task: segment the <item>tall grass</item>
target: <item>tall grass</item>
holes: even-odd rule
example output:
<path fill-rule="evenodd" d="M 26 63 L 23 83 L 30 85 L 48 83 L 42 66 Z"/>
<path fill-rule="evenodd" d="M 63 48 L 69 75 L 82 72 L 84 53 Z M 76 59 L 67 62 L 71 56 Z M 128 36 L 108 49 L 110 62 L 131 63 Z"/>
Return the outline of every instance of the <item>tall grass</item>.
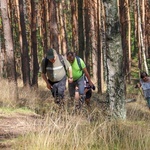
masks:
<path fill-rule="evenodd" d="M 62 113 L 54 117 L 47 115 L 41 123 L 36 126 L 36 133 L 31 133 L 20 138 L 14 146 L 15 150 L 22 150 L 26 149 L 31 150 L 72 150 L 72 149 L 79 150 L 149 150 L 150 144 L 150 124 L 149 126 L 150 121 L 146 120 L 141 122 L 140 120 L 136 121 L 129 120 L 123 121 L 110 121 L 106 119 L 102 115 L 99 110 L 99 114 L 96 120 L 89 121 L 86 117 L 81 115 L 77 115 L 73 116 Z"/>
<path fill-rule="evenodd" d="M 44 83 L 40 82 L 40 86 L 39 90 L 35 91 L 23 91 L 20 86 L 19 94 L 20 100 L 23 104 L 18 106 L 22 107 L 26 107 L 31 110 L 38 113 L 42 116 L 42 119 L 38 120 L 32 125 L 33 131 L 27 134 L 23 135 L 16 139 L 11 149 L 18 150 L 150 150 L 150 111 L 147 109 L 145 101 L 140 99 L 141 97 L 138 95 L 135 97 L 138 98 L 137 102 L 130 103 L 126 105 L 127 109 L 127 119 L 123 121 L 121 120 L 116 121 L 114 120 L 109 120 L 103 111 L 101 104 L 96 102 L 96 101 L 93 97 L 92 102 L 92 107 L 89 111 L 85 106 L 83 110 L 80 114 L 76 114 L 71 111 L 73 110 L 66 107 L 63 111 L 57 109 L 49 92 L 44 87 Z M 10 103 L 9 99 L 5 94 L 5 86 L 0 92 L 0 100 L 3 104 L 3 107 Z M 101 98 L 101 96 L 98 97 Z"/>

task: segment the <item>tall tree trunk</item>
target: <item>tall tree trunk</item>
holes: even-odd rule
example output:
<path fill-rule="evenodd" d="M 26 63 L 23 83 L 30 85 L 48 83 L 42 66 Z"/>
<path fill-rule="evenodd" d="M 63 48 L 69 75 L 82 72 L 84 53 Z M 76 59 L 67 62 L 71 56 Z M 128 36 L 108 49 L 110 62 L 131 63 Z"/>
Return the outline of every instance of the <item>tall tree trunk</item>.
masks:
<path fill-rule="evenodd" d="M 41 3 L 41 15 L 40 13 L 41 19 L 41 29 L 42 41 L 42 45 L 44 53 L 45 54 L 48 48 L 47 43 L 47 9 L 46 11 L 47 0 L 42 0 Z"/>
<path fill-rule="evenodd" d="M 67 8 L 65 8 L 65 7 L 64 2 L 59 2 L 58 5 L 58 14 L 59 22 L 60 36 L 60 45 L 59 43 L 60 47 L 60 53 L 62 54 L 66 54 L 66 53 L 68 50 L 66 33 L 65 22 L 64 20 L 66 20 L 62 18 L 64 18 L 64 11 L 63 13 L 64 7 L 66 10 Z"/>
<path fill-rule="evenodd" d="M 10 93 L 9 91 L 10 95 L 10 98 L 14 101 L 18 100 L 18 93 L 17 84 L 16 71 L 15 62 L 14 53 L 13 44 L 11 28 L 9 19 L 8 14 L 7 4 L 7 0 L 2 0 L 0 4 L 1 8 L 2 17 L 3 25 L 4 34 L 5 44 L 6 60 L 7 76 L 10 87 Z"/>
<path fill-rule="evenodd" d="M 31 0 L 31 15 L 32 13 L 31 22 L 31 40 L 32 38 L 31 45 L 31 51 L 32 61 L 33 71 L 32 82 L 32 86 L 37 87 L 38 87 L 38 74 L 39 68 L 37 54 L 37 34 L 36 36 L 37 32 L 37 28 L 36 30 L 37 23 L 37 19 L 36 17 L 37 13 L 36 4 L 35 0 Z"/>
<path fill-rule="evenodd" d="M 1 17 L 3 16 L 0 16 L 0 21 L 1 19 L 0 24 L 0 78 L 4 76 L 6 73 L 6 69 L 4 69 L 4 60 L 5 62 L 4 53 L 4 48 L 5 46 L 3 41 L 4 37 L 2 36 L 4 36 L 2 22 L 2 18 Z"/>
<path fill-rule="evenodd" d="M 19 38 L 18 42 L 19 46 L 18 53 L 19 57 L 16 58 L 16 63 L 17 71 L 21 77 L 22 72 L 21 68 L 22 70 L 21 66 L 22 66 L 21 58 L 20 54 L 21 56 L 21 49 L 23 46 L 22 37 L 21 30 L 21 26 L 19 22 L 20 22 L 20 17 L 19 4 L 19 0 L 15 0 L 16 6 L 16 22 L 18 22 L 18 31 L 17 29 L 18 33 L 18 40 Z"/>
<path fill-rule="evenodd" d="M 127 35 L 128 29 L 128 25 L 127 10 L 127 1 L 125 0 L 120 0 L 119 3 L 119 9 L 120 7 L 119 11 L 120 10 L 119 14 L 121 27 L 121 35 L 122 43 L 123 53 L 125 61 L 124 60 L 125 64 L 126 62 L 125 73 L 127 77 L 129 73 L 128 67 L 129 61 L 128 53 L 129 55 L 128 46 Z"/>
<path fill-rule="evenodd" d="M 79 49 L 78 42 L 78 33 L 77 35 L 78 29 L 77 14 L 77 5 L 76 7 L 77 3 L 77 0 L 70 0 L 71 6 L 71 18 L 72 16 L 71 20 L 72 24 L 71 22 L 72 26 L 72 47 L 73 51 L 77 51 Z"/>
<path fill-rule="evenodd" d="M 91 65 L 92 64 L 91 68 L 93 69 L 91 72 L 91 74 L 93 78 L 93 79 L 97 84 L 97 69 L 98 69 L 97 67 L 98 57 L 101 57 L 96 54 L 98 54 L 97 47 L 97 35 L 98 29 L 97 31 L 98 26 L 97 28 L 99 22 L 97 21 L 97 17 L 100 17 L 98 16 L 97 15 L 97 2 L 96 0 L 92 0 L 89 4 L 90 4 L 90 8 L 91 12 L 89 13 L 91 21 L 90 36 L 91 49 L 92 55 L 92 61 Z"/>
<path fill-rule="evenodd" d="M 107 69 L 106 64 L 106 51 L 107 47 L 106 38 L 106 18 L 105 11 L 105 7 L 103 2 L 101 2 L 101 11 L 102 9 L 101 14 L 101 29 L 100 27 L 101 31 L 101 51 L 103 67 L 102 65 L 101 68 L 100 74 L 102 74 L 101 77 L 101 82 L 98 84 L 102 84 L 100 85 L 101 87 L 103 93 L 105 89 L 104 82 L 106 83 L 107 78 L 106 75 L 107 74 L 106 71 L 107 73 L 106 69 L 107 71 L 106 67 Z"/>
<path fill-rule="evenodd" d="M 139 37 L 138 35 L 139 39 L 139 40 L 141 44 L 141 48 L 142 52 L 143 60 L 144 69 L 142 70 L 145 70 L 147 73 L 148 75 L 149 70 L 148 72 L 148 68 L 146 58 L 145 48 L 143 36 L 141 22 L 141 13 L 139 4 L 139 0 L 135 1 L 137 2 L 137 8 L 138 22 L 138 31 Z"/>
<path fill-rule="evenodd" d="M 25 87 L 29 88 L 31 84 L 30 81 L 30 66 L 29 61 L 30 63 L 29 58 L 29 52 L 27 39 L 26 32 L 25 20 L 24 11 L 24 4 L 23 0 L 19 0 L 20 17 L 20 24 L 22 37 L 22 41 L 23 43 L 21 49 L 21 55 L 22 67 L 23 83 L 24 87 Z"/>
<path fill-rule="evenodd" d="M 90 70 L 92 62 L 91 57 L 90 57 L 92 52 L 90 38 L 91 30 L 91 21 L 90 17 L 91 18 L 90 14 L 91 10 L 90 5 L 90 0 L 86 0 L 84 5 L 85 7 L 84 12 L 85 28 L 84 26 L 85 30 L 85 42 L 86 40 L 85 46 L 86 50 L 85 48 L 85 54 L 86 66 L 88 70 L 89 73 L 90 71 Z"/>
<path fill-rule="evenodd" d="M 97 60 L 98 58 L 97 63 L 97 83 L 96 81 L 98 88 L 98 93 L 101 93 L 101 95 L 104 91 L 104 81 L 103 70 L 104 72 L 103 67 L 104 67 L 103 62 L 103 58 L 102 43 L 102 33 L 99 31 L 103 31 L 101 30 L 102 28 L 102 24 L 103 20 L 102 19 L 102 15 L 104 15 L 102 11 L 102 2 L 101 2 L 98 0 L 97 1 L 97 53 L 98 57 Z"/>
<path fill-rule="evenodd" d="M 59 52 L 59 48 L 58 37 L 58 29 L 57 22 L 57 18 L 56 13 L 57 15 L 56 10 L 56 1 L 54 0 L 50 0 L 50 15 L 49 13 L 50 17 L 50 44 L 52 48 L 53 48 L 58 52 Z"/>
<path fill-rule="evenodd" d="M 107 96 L 110 106 L 110 114 L 112 118 L 120 119 L 124 119 L 126 118 L 125 101 L 125 83 L 124 79 L 125 75 L 124 71 L 125 67 L 123 56 L 123 52 L 121 44 L 121 38 L 119 26 L 119 22 L 117 4 L 117 0 L 112 0 L 114 1 L 108 1 L 106 4 L 106 28 L 108 44 L 108 48 L 106 53 L 107 59 L 107 77 L 108 75 L 107 84 Z"/>
<path fill-rule="evenodd" d="M 82 58 L 84 58 L 84 37 L 83 22 L 83 0 L 78 0 L 78 36 L 79 50 L 79 56 Z"/>
<path fill-rule="evenodd" d="M 146 7 L 145 16 L 146 14 L 145 19 L 145 37 L 146 35 L 145 39 L 145 43 L 146 45 L 145 46 L 148 51 L 148 55 L 150 59 L 150 0 L 146 0 L 145 7 Z"/>
<path fill-rule="evenodd" d="M 131 26 L 130 11 L 130 2 L 131 1 L 127 0 L 127 12 L 128 26 L 128 80 L 130 84 L 131 82 Z"/>

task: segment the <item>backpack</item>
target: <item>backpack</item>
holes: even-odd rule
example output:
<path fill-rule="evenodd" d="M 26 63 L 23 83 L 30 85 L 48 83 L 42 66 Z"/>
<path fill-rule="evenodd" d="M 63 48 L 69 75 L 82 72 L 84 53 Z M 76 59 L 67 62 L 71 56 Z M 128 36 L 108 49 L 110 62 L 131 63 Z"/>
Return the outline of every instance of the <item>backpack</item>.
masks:
<path fill-rule="evenodd" d="M 60 62 L 61 62 L 67 74 L 67 70 L 65 65 L 64 60 L 62 56 L 63 55 L 58 54 Z M 48 62 L 49 60 L 45 57 L 45 71 L 47 66 L 48 64 Z"/>
<path fill-rule="evenodd" d="M 82 69 L 81 62 L 80 61 L 80 57 L 76 56 L 75 56 L 77 60 L 78 65 L 80 69 L 81 71 Z"/>

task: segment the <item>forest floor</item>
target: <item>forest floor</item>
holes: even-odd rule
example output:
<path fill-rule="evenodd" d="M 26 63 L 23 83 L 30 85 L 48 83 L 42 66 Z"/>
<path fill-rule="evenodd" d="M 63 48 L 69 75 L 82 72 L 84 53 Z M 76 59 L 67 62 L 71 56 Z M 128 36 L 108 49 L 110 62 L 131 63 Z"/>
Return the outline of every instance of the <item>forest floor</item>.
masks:
<path fill-rule="evenodd" d="M 37 113 L 31 112 L 14 111 L 6 113 L 2 111 L 0 111 L 0 150 L 12 150 L 12 146 L 15 142 L 16 139 L 23 135 L 27 135 L 29 133 L 34 133 L 37 128 L 36 127 L 43 122 L 44 122 L 44 118 L 45 112 L 46 111 L 49 109 L 50 109 L 50 105 L 55 105 L 54 108 L 58 108 L 56 104 L 54 104 L 53 99 L 46 97 L 50 95 L 47 95 L 43 98 L 46 100 L 42 100 L 42 104 L 41 101 L 39 105 L 41 109 L 35 110 L 36 112 Z M 104 109 L 104 105 L 107 105 L 104 103 L 98 104 L 97 99 L 96 97 L 93 97 L 92 107 L 100 107 L 103 109 Z M 73 110 L 74 107 L 73 106 L 69 108 L 69 110 Z M 57 109 L 56 112 L 58 111 Z"/>
<path fill-rule="evenodd" d="M 35 132 L 36 128 L 35 127 L 39 124 L 40 124 L 44 121 L 43 116 L 43 110 L 37 110 L 40 111 L 36 113 L 32 112 L 29 112 L 25 113 L 21 111 L 13 112 L 9 113 L 5 113 L 2 111 L 0 111 L 0 150 L 12 150 L 12 146 L 15 142 L 16 139 L 23 135 L 27 135 L 26 134 Z M 102 97 L 98 97 L 93 94 L 93 95 L 92 99 L 93 103 L 91 103 L 93 107 L 97 107 L 99 109 L 105 109 L 104 107 L 106 104 L 102 102 L 100 103 L 98 102 L 99 98 L 102 100 L 104 100 L 104 98 Z M 43 93 L 41 97 L 43 97 L 45 100 L 42 99 L 42 105 L 39 105 L 43 108 L 42 109 L 46 106 L 46 109 L 49 109 L 49 106 L 50 105 L 51 105 L 50 99 L 48 94 Z M 132 101 L 129 105 L 134 107 L 135 103 L 137 103 L 136 101 Z M 144 104 L 142 102 L 142 106 L 143 104 L 145 109 L 146 107 L 144 102 Z M 30 98 L 26 98 L 30 100 L 32 99 L 31 95 Z M 131 99 L 133 99 L 133 95 L 129 97 L 131 97 Z M 40 96 L 38 95 L 37 95 L 38 97 Z"/>
<path fill-rule="evenodd" d="M 41 121 L 41 117 L 40 119 L 39 115 L 32 113 L 16 113 L 18 112 L 7 115 L 9 114 L 6 114 L 0 113 L 0 150 L 12 150 L 11 147 L 11 146 L 15 140 L 15 138 L 17 138 L 22 135 L 26 134 L 32 131 L 33 132 L 35 128 L 35 125 L 38 124 L 39 121 Z"/>

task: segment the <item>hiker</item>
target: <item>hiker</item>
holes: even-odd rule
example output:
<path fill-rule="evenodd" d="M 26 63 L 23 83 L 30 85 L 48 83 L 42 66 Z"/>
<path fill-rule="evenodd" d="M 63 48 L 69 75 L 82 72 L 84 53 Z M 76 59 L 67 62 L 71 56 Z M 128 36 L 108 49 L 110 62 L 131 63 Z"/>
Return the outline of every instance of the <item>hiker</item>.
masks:
<path fill-rule="evenodd" d="M 68 72 L 68 81 L 69 83 L 73 82 L 72 73 L 72 68 L 69 62 L 61 55 L 57 54 L 56 50 L 52 49 L 49 49 L 46 55 L 46 58 L 43 59 L 41 65 L 42 78 L 43 78 L 46 83 L 48 89 L 50 89 L 52 94 L 54 98 L 54 102 L 59 105 L 65 104 L 64 103 L 64 99 L 63 101 L 64 96 L 64 92 L 66 88 L 66 83 L 67 75 L 66 75 Z"/>
<path fill-rule="evenodd" d="M 142 72 L 140 76 L 141 76 L 140 82 L 137 84 L 135 88 L 139 88 L 142 87 L 143 92 L 144 96 L 147 101 L 148 108 L 150 109 L 150 78 L 146 72 Z"/>
<path fill-rule="evenodd" d="M 85 102 L 89 108 L 90 106 L 90 101 L 92 94 L 92 90 L 95 90 L 95 86 L 91 87 L 89 84 L 88 80 L 86 76 L 84 76 L 84 90 L 85 98 Z M 79 95 L 78 87 L 76 87 L 75 94 L 75 99 L 78 99 Z"/>
<path fill-rule="evenodd" d="M 71 99 L 74 99 L 75 95 L 76 86 L 77 88 L 78 86 L 79 96 L 80 97 L 76 97 L 75 101 L 79 101 L 77 102 L 75 107 L 76 107 L 80 108 L 84 102 L 85 98 L 84 87 L 84 74 L 87 78 L 90 86 L 93 87 L 94 85 L 91 80 L 85 64 L 83 60 L 77 56 L 76 57 L 74 52 L 68 52 L 67 55 L 67 59 L 70 63 L 72 68 L 73 82 L 70 82 L 68 88 L 69 86 L 69 92 Z"/>

